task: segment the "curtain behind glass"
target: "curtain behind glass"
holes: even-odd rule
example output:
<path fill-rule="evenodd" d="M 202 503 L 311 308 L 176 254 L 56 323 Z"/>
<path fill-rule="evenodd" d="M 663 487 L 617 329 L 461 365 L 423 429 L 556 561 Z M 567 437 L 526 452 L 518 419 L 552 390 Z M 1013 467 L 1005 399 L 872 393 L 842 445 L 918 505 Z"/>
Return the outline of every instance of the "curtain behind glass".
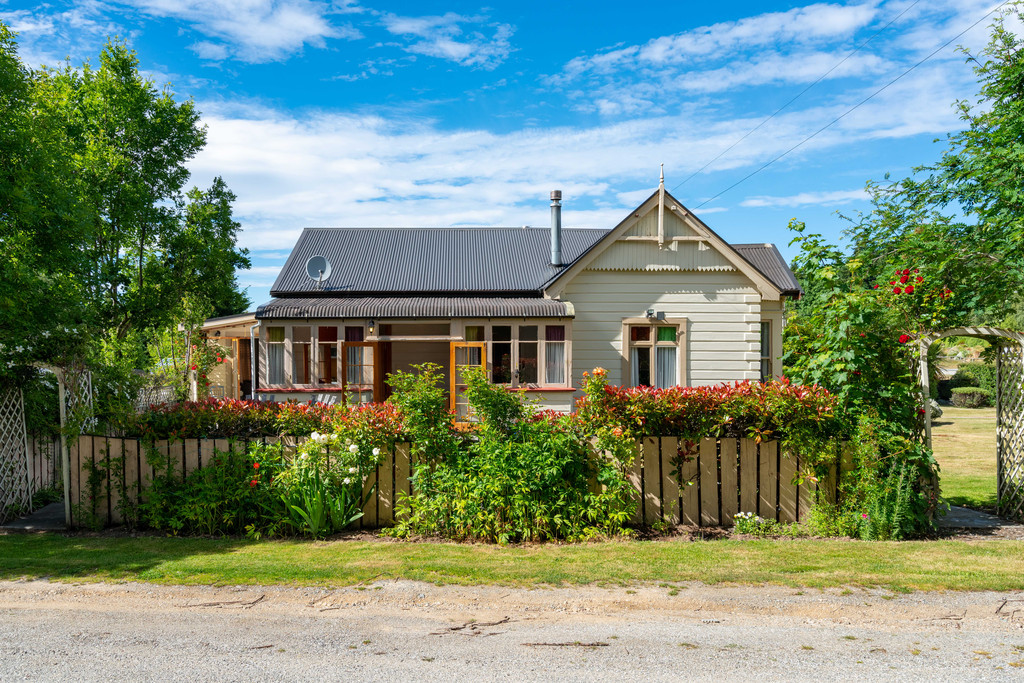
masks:
<path fill-rule="evenodd" d="M 658 347 L 656 350 L 656 371 L 657 379 L 656 386 L 659 388 L 667 388 L 677 385 L 677 349 L 673 347 Z"/>
<path fill-rule="evenodd" d="M 284 384 L 284 345 L 277 343 L 269 343 L 267 347 L 268 379 L 268 383 L 272 385 L 277 385 Z"/>

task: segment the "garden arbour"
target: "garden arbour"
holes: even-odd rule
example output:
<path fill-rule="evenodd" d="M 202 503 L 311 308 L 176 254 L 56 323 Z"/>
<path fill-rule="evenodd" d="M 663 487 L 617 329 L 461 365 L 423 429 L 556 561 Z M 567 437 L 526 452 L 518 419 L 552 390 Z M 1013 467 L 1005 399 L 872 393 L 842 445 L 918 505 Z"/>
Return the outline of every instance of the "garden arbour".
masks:
<path fill-rule="evenodd" d="M 997 516 L 1024 521 L 1024 334 L 1005 329 L 990 327 L 961 327 L 919 335 L 917 339 L 919 350 L 919 366 L 918 377 L 920 383 L 925 444 L 930 448 L 932 443 L 932 415 L 929 407 L 930 391 L 929 349 L 934 342 L 947 337 L 976 337 L 988 339 L 995 347 L 996 371 L 996 404 Z"/>

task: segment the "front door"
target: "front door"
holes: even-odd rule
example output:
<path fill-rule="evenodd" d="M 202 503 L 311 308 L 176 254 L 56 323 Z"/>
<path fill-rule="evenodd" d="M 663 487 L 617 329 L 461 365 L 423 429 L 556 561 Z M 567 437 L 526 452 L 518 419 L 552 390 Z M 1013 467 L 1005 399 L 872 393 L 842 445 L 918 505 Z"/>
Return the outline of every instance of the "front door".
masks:
<path fill-rule="evenodd" d="M 375 402 L 380 400 L 381 394 L 379 382 L 377 342 L 341 342 L 341 381 L 346 400 L 350 404 L 355 404 Z"/>
<path fill-rule="evenodd" d="M 466 384 L 462 372 L 465 367 L 477 367 L 486 370 L 486 342 L 451 342 L 451 391 L 450 395 L 451 407 L 455 414 L 457 423 L 465 423 L 475 421 L 470 412 L 470 407 L 465 395 Z"/>

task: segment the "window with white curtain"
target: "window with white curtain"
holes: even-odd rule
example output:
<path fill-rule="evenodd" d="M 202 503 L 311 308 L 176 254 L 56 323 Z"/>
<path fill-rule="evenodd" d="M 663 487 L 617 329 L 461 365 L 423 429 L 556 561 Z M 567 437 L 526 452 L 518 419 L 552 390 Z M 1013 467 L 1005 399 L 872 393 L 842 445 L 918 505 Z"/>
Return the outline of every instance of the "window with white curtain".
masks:
<path fill-rule="evenodd" d="M 659 388 L 666 388 L 679 385 L 679 358 L 678 327 L 673 325 L 648 324 L 648 325 L 629 325 L 629 349 L 630 385 L 635 386 L 649 386 Z"/>
<path fill-rule="evenodd" d="M 284 360 L 285 356 L 284 351 L 285 331 L 285 327 L 266 327 L 267 341 L 267 381 L 269 385 L 283 385 L 285 381 L 284 374 L 285 363 Z"/>

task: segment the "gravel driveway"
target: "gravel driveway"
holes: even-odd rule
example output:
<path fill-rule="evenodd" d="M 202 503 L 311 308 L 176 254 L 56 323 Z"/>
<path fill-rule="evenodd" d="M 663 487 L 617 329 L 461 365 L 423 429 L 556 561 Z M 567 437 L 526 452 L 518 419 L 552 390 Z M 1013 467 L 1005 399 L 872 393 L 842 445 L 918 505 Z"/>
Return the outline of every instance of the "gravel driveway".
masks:
<path fill-rule="evenodd" d="M 445 586 L 389 580 L 345 589 L 157 586 L 139 583 L 70 585 L 42 581 L 0 582 L 0 678 L 4 680 L 166 680 L 170 681 L 353 680 L 741 680 L 756 676 L 770 680 L 840 679 L 883 680 L 909 676 L 917 680 L 1024 680 L 1024 593 L 919 593 L 895 595 L 883 590 L 803 590 L 775 587 L 712 587 L 696 584 L 667 587 L 525 589 Z"/>

